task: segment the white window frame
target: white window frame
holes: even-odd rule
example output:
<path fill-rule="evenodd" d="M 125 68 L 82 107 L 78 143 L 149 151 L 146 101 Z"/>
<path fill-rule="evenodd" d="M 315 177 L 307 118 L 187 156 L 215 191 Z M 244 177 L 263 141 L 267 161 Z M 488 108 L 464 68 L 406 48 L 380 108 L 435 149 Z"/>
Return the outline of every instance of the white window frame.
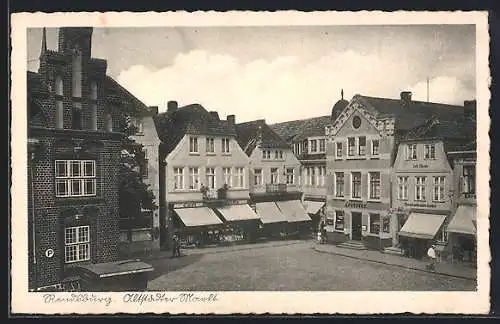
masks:
<path fill-rule="evenodd" d="M 286 184 L 290 184 L 291 185 L 295 184 L 295 168 L 286 168 Z M 291 169 L 291 173 L 289 172 Z"/>
<path fill-rule="evenodd" d="M 350 195 L 351 199 L 355 199 L 359 200 L 362 199 L 362 172 L 358 171 L 352 171 L 350 174 L 350 182 L 351 186 Z M 360 188 L 359 197 L 356 197 L 353 195 L 354 191 L 354 175 L 355 173 L 360 175 Z"/>
<path fill-rule="evenodd" d="M 223 174 L 224 184 L 225 184 L 230 187 L 232 186 L 232 168 L 230 167 L 223 167 L 222 170 L 223 170 Z"/>
<path fill-rule="evenodd" d="M 192 154 L 199 154 L 199 148 L 198 137 L 194 136 L 190 136 L 189 139 L 189 153 Z"/>
<path fill-rule="evenodd" d="M 424 144 L 424 159 L 429 160 L 435 159 L 436 157 L 436 145 L 434 144 Z"/>
<path fill-rule="evenodd" d="M 188 167 L 189 185 L 189 190 L 198 190 L 201 188 L 200 181 L 200 168 L 198 167 Z"/>
<path fill-rule="evenodd" d="M 355 137 L 348 137 L 347 140 L 347 156 L 350 157 L 354 157 L 356 156 L 357 148 L 357 138 Z M 353 148 L 353 154 L 351 154 L 351 146 L 349 145 L 349 141 L 350 139 L 354 139 L 354 145 L 352 146 Z"/>
<path fill-rule="evenodd" d="M 426 201 L 426 177 L 422 176 L 419 176 L 415 177 L 415 201 Z M 421 194 L 421 198 L 419 200 L 417 196 L 418 192 L 419 193 Z M 423 178 L 423 182 L 418 180 L 422 180 Z"/>
<path fill-rule="evenodd" d="M 216 169 L 213 167 L 206 167 L 205 171 L 206 181 L 206 187 L 210 189 L 215 189 L 217 185 L 216 180 Z M 212 181 L 212 187 L 210 184 Z"/>
<path fill-rule="evenodd" d="M 367 140 L 366 136 L 360 136 L 358 137 L 357 138 L 357 147 L 356 151 L 358 156 L 366 156 L 367 146 Z M 360 140 L 362 138 L 364 138 L 364 150 L 362 153 L 361 150 Z"/>
<path fill-rule="evenodd" d="M 309 140 L 309 149 L 310 153 L 317 153 L 318 151 L 318 144 L 316 139 L 312 140 Z"/>
<path fill-rule="evenodd" d="M 380 140 L 378 139 L 373 139 L 369 142 L 371 142 L 371 155 L 373 156 L 377 156 L 381 153 L 379 152 L 380 146 Z M 376 142 L 377 143 L 376 148 L 377 146 L 377 150 L 375 153 L 374 149 L 375 147 L 374 143 Z"/>
<path fill-rule="evenodd" d="M 345 212 L 342 210 L 335 210 L 334 229 L 336 231 L 343 232 L 345 229 Z M 343 216 L 343 224 L 342 229 L 338 229 L 337 226 L 338 220 L 338 216 Z"/>
<path fill-rule="evenodd" d="M 261 186 L 262 184 L 262 168 L 257 168 L 255 169 L 254 170 L 254 185 L 257 186 Z"/>
<path fill-rule="evenodd" d="M 86 261 L 90 260 L 91 255 L 90 242 L 90 228 L 89 224 L 84 226 L 79 226 L 65 227 L 64 242 L 64 259 L 66 264 L 79 262 Z M 74 240 L 70 240 L 68 243 L 68 232 L 74 230 L 75 235 Z M 73 251 L 73 246 L 75 251 L 74 258 L 70 258 L 70 252 L 69 254 L 70 247 Z M 82 235 L 81 231 L 86 230 L 87 236 Z M 83 256 L 79 256 L 82 249 L 84 251 Z M 79 236 L 85 236 L 82 238 Z"/>
<path fill-rule="evenodd" d="M 279 168 L 275 167 L 271 168 L 270 169 L 270 184 L 278 184 L 279 182 Z M 277 172 L 273 172 L 274 169 Z"/>
<path fill-rule="evenodd" d="M 433 179 L 433 191 L 432 198 L 434 202 L 444 202 L 446 199 L 445 195 L 446 196 L 445 192 L 446 188 L 446 177 L 444 176 L 434 176 Z"/>
<path fill-rule="evenodd" d="M 407 176 L 398 176 L 397 179 L 397 194 L 398 200 L 408 200 L 408 187 L 409 177 Z"/>
<path fill-rule="evenodd" d="M 215 139 L 212 137 L 207 137 L 206 140 L 206 153 L 215 153 Z"/>
<path fill-rule="evenodd" d="M 345 179 L 346 177 L 344 172 L 334 172 L 334 194 L 335 198 L 344 198 L 345 194 Z M 339 195 L 338 181 L 338 177 L 341 173 L 342 175 L 342 193 L 343 194 Z"/>
<path fill-rule="evenodd" d="M 92 197 L 97 195 L 96 184 L 97 184 L 96 171 L 96 160 L 55 160 L 55 193 L 56 197 Z M 80 187 L 80 193 L 78 194 L 73 193 L 73 183 L 75 183 L 78 182 Z M 72 167 L 73 164 L 78 164 L 79 171 L 79 175 L 73 176 Z M 60 177 L 58 174 L 58 165 L 64 165 L 65 175 Z M 63 184 L 64 182 L 66 186 L 66 191 L 61 194 L 58 190 L 58 184 Z M 85 165 L 90 163 L 92 171 L 90 175 L 85 175 Z M 90 183 L 91 193 L 86 193 L 85 188 L 89 186 Z"/>
<path fill-rule="evenodd" d="M 244 167 L 235 167 L 234 177 L 235 181 L 233 182 L 234 184 L 234 188 L 245 188 L 245 180 L 244 182 L 245 177 L 244 176 L 245 172 Z"/>
<path fill-rule="evenodd" d="M 381 193 L 382 189 L 381 179 L 382 179 L 380 171 L 370 171 L 367 176 L 368 180 L 368 200 L 375 200 L 377 201 L 381 199 L 382 191 Z M 379 178 L 379 189 L 378 187 L 379 192 L 379 196 L 377 197 L 372 197 L 372 180 L 371 178 L 372 174 L 378 174 Z"/>
<path fill-rule="evenodd" d="M 460 193 L 463 194 L 475 194 L 477 189 L 476 186 L 476 166 L 471 164 L 466 164 L 462 166 L 462 174 L 460 178 L 461 180 Z M 466 172 L 466 169 L 468 169 L 471 168 L 473 172 Z"/>
<path fill-rule="evenodd" d="M 225 154 L 230 154 L 230 138 L 222 138 L 221 142 L 222 144 L 222 153 Z"/>
<path fill-rule="evenodd" d="M 319 139 L 319 152 L 321 153 L 325 153 L 326 151 L 326 139 Z"/>
<path fill-rule="evenodd" d="M 416 160 L 418 159 L 418 155 L 417 150 L 418 149 L 417 144 L 407 144 L 406 147 L 406 160 Z"/>
<path fill-rule="evenodd" d="M 173 168 L 174 178 L 174 190 L 182 190 L 185 188 L 184 183 L 184 168 L 182 167 L 175 167 Z"/>
<path fill-rule="evenodd" d="M 335 143 L 335 155 L 336 159 L 339 159 L 343 158 L 343 144 L 345 144 L 341 141 Z M 339 150 L 339 144 L 340 146 L 340 153 Z"/>

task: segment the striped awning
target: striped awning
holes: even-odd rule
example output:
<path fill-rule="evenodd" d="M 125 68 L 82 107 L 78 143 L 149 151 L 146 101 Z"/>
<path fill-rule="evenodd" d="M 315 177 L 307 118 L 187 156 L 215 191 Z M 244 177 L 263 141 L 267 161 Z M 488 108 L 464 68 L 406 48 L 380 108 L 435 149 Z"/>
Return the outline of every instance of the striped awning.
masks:
<path fill-rule="evenodd" d="M 288 201 L 280 201 L 276 202 L 277 205 L 281 212 L 289 223 L 308 221 L 311 221 L 311 219 L 301 202 L 298 200 L 290 200 Z"/>
<path fill-rule="evenodd" d="M 245 204 L 239 205 L 232 205 L 216 208 L 222 215 L 226 221 L 233 221 L 254 220 L 258 220 L 259 216 L 252 210 L 249 205 Z"/>
<path fill-rule="evenodd" d="M 256 203 L 256 212 L 260 219 L 263 224 L 286 222 L 286 219 L 277 206 L 275 202 L 262 202 L 260 203 Z"/>
<path fill-rule="evenodd" d="M 411 213 L 398 235 L 409 237 L 425 239 L 433 239 L 441 227 L 446 218 L 447 217 L 444 215 L 426 214 L 420 213 Z"/>
<path fill-rule="evenodd" d="M 183 224 L 187 227 L 201 226 L 216 225 L 222 224 L 221 220 L 216 214 L 213 210 L 207 207 L 198 207 L 196 208 L 179 208 L 174 210 L 181 220 Z"/>

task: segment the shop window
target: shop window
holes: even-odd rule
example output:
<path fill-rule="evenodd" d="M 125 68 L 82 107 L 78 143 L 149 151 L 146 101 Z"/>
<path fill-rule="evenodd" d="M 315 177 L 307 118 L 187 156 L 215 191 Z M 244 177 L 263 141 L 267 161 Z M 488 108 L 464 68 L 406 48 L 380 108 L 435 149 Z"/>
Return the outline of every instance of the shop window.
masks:
<path fill-rule="evenodd" d="M 213 153 L 215 152 L 214 143 L 214 138 L 206 138 L 206 152 L 209 153 Z"/>
<path fill-rule="evenodd" d="M 189 179 L 189 189 L 193 190 L 200 189 L 199 172 L 199 168 L 197 167 L 190 167 L 189 169 L 188 167 Z"/>
<path fill-rule="evenodd" d="M 261 185 L 262 185 L 262 169 L 254 169 L 254 185 L 258 186 Z"/>
<path fill-rule="evenodd" d="M 337 210 L 336 212 L 335 210 L 335 230 L 342 231 L 344 230 L 344 211 Z"/>
<path fill-rule="evenodd" d="M 408 176 L 398 176 L 397 179 L 397 186 L 398 184 L 397 191 L 397 196 L 399 200 L 407 200 L 408 198 Z"/>
<path fill-rule="evenodd" d="M 75 227 L 65 227 L 65 263 L 72 263 L 90 260 L 90 226 L 79 226 Z"/>
<path fill-rule="evenodd" d="M 198 147 L 198 138 L 196 137 L 190 137 L 189 139 L 189 143 L 190 153 L 197 153 L 199 152 Z"/>
<path fill-rule="evenodd" d="M 436 176 L 438 177 L 433 177 L 433 201 L 440 202 L 446 201 L 445 200 L 445 177 L 443 176 Z"/>
<path fill-rule="evenodd" d="M 96 162 L 92 160 L 55 160 L 55 181 L 56 197 L 71 197 L 92 196 L 96 196 Z"/>
<path fill-rule="evenodd" d="M 370 233 L 373 234 L 377 234 L 377 236 L 380 232 L 380 215 L 378 214 L 374 214 L 370 213 L 369 215 L 370 223 Z"/>
<path fill-rule="evenodd" d="M 344 197 L 344 173 L 342 172 L 335 172 L 335 197 Z"/>
<path fill-rule="evenodd" d="M 352 172 L 351 175 L 352 179 L 351 188 L 351 198 L 361 198 L 361 173 L 359 172 Z"/>
<path fill-rule="evenodd" d="M 390 233 L 390 219 L 389 217 L 385 217 L 384 219 L 383 217 L 382 226 L 382 232 L 386 233 Z"/>
<path fill-rule="evenodd" d="M 183 168 L 178 167 L 174 167 L 174 188 L 175 190 L 179 190 L 184 188 L 184 183 Z"/>
<path fill-rule="evenodd" d="M 369 172 L 369 197 L 370 199 L 379 200 L 380 198 L 380 189 L 381 181 L 380 172 Z"/>
<path fill-rule="evenodd" d="M 427 159 L 435 159 L 435 144 L 425 144 L 424 147 L 424 158 Z"/>

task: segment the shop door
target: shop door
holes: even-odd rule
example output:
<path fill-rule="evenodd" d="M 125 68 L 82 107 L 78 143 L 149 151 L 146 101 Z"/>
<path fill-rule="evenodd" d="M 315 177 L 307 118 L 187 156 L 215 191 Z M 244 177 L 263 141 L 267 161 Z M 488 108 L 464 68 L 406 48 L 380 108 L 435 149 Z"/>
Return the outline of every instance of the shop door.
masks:
<path fill-rule="evenodd" d="M 352 240 L 361 240 L 362 238 L 362 213 L 352 212 L 351 215 L 351 222 Z"/>

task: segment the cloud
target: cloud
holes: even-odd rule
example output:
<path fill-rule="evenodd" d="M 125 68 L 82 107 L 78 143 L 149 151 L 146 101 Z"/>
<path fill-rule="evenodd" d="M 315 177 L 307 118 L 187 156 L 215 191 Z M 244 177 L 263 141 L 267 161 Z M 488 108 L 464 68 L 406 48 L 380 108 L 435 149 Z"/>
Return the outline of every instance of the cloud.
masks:
<path fill-rule="evenodd" d="M 356 93 L 375 96 L 397 98 L 401 90 L 407 90 L 404 84 L 416 84 L 410 88 L 415 92 L 416 99 L 422 96 L 422 83 L 415 80 L 408 63 L 404 61 L 396 61 L 373 54 L 364 55 L 353 51 L 338 52 L 331 51 L 312 61 L 306 62 L 295 56 L 279 56 L 270 60 L 259 59 L 243 63 L 233 56 L 201 50 L 195 50 L 178 54 L 171 65 L 158 70 L 151 70 L 141 65 L 132 66 L 118 75 L 116 80 L 148 105 L 160 105 L 160 111 L 164 110 L 168 100 L 177 100 L 180 105 L 200 103 L 208 110 L 217 110 L 222 117 L 228 114 L 235 114 L 238 122 L 264 118 L 269 123 L 329 114 L 332 106 L 340 97 L 340 89 L 344 89 L 346 99 L 350 99 Z M 431 80 L 431 97 L 432 101 L 449 102 L 462 102 L 467 89 L 456 78 L 444 76 Z"/>
<path fill-rule="evenodd" d="M 451 104 L 463 105 L 463 101 L 475 99 L 475 95 L 474 90 L 467 87 L 465 83 L 454 77 L 441 76 L 429 80 L 429 101 Z M 412 92 L 412 99 L 422 101 L 427 101 L 427 81 L 422 81 L 408 88 Z"/>

